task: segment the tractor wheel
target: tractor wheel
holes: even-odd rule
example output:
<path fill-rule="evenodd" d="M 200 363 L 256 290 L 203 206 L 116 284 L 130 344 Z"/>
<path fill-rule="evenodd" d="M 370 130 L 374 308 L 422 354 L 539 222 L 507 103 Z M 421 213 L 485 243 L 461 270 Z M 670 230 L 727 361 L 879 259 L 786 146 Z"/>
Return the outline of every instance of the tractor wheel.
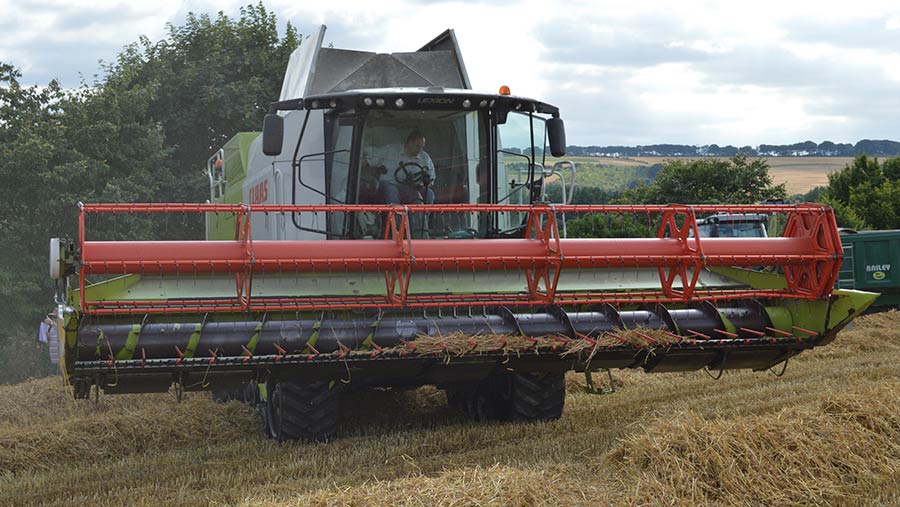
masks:
<path fill-rule="evenodd" d="M 459 408 L 471 419 L 477 421 L 494 421 L 505 420 L 509 419 L 510 401 L 510 373 L 504 370 L 498 370 L 479 383 L 447 389 L 448 405 L 454 408 Z"/>
<path fill-rule="evenodd" d="M 468 394 L 464 389 L 456 387 L 453 387 L 445 389 L 445 393 L 448 405 L 451 409 L 464 410 Z"/>
<path fill-rule="evenodd" d="M 465 399 L 464 409 L 468 417 L 475 421 L 498 421 L 507 419 L 508 408 L 508 403 L 494 392 L 477 392 Z"/>
<path fill-rule="evenodd" d="M 284 381 L 276 382 L 269 381 L 267 388 L 267 400 L 265 406 L 264 420 L 268 436 L 279 441 L 296 440 L 300 439 L 310 441 L 326 441 L 332 439 L 336 432 L 338 417 L 338 392 L 329 388 L 329 382 L 325 381 L 302 383 Z"/>
<path fill-rule="evenodd" d="M 246 382 L 240 390 L 240 401 L 245 404 L 249 405 L 252 407 L 256 407 L 260 402 L 259 384 L 255 380 Z"/>
<path fill-rule="evenodd" d="M 555 420 L 561 418 L 565 399 L 565 377 L 563 373 L 553 374 L 511 373 L 510 410 L 509 415 L 512 420 L 521 421 L 528 421 Z"/>
<path fill-rule="evenodd" d="M 238 399 L 237 391 L 233 390 L 213 390 L 211 392 L 213 400 L 217 403 L 226 403 Z"/>

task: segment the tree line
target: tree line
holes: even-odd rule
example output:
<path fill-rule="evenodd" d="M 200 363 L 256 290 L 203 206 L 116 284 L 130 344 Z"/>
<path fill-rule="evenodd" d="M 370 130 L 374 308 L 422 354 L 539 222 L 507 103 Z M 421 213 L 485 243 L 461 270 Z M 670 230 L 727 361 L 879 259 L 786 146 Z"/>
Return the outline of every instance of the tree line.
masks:
<path fill-rule="evenodd" d="M 279 35 L 275 15 L 260 5 L 243 7 L 237 17 L 188 14 L 183 26 L 168 25 L 164 39 L 155 42 L 143 37 L 123 49 L 113 61 L 102 65 L 101 76 L 72 90 L 63 89 L 56 80 L 44 86 L 23 86 L 21 71 L 9 62 L 0 62 L 0 192 L 0 234 L 6 241 L 0 252 L 0 348 L 0 381 L 11 381 L 51 371 L 50 365 L 37 359 L 34 336 L 39 322 L 52 306 L 55 287 L 48 275 L 48 242 L 50 237 L 72 237 L 77 230 L 77 202 L 202 202 L 209 196 L 204 170 L 206 158 L 238 131 L 258 130 L 270 102 L 277 101 L 289 56 L 302 40 L 291 24 Z M 129 228 L 116 230 L 117 237 L 144 236 L 155 225 L 147 220 L 134 220 Z M 185 224 L 192 232 L 202 234 L 202 222 Z"/>
<path fill-rule="evenodd" d="M 769 174 L 769 165 L 765 159 L 750 159 L 741 153 L 729 159 L 713 158 L 665 161 L 652 182 L 617 192 L 588 187 L 576 187 L 571 204 L 650 204 L 669 203 L 692 204 L 751 204 L 774 200 L 789 203 L 820 202 L 833 207 L 838 226 L 857 230 L 876 229 L 900 229 L 900 157 L 887 158 L 880 162 L 878 158 L 863 154 L 856 157 L 842 169 L 829 175 L 827 186 L 815 188 L 804 194 L 787 196 L 783 184 L 774 185 Z M 601 216 L 589 215 L 574 217 L 568 223 L 569 237 L 595 237 L 599 236 L 630 237 L 646 235 L 651 227 L 633 218 L 621 218 L 615 223 Z M 547 198 L 553 202 L 559 202 L 561 193 L 558 187 L 550 187 Z"/>
<path fill-rule="evenodd" d="M 740 154 L 750 157 L 854 157 L 859 155 L 882 156 L 900 156 L 900 142 L 889 140 L 871 140 L 865 139 L 853 144 L 827 141 L 817 144 L 812 141 L 808 141 L 786 145 L 776 145 L 762 144 L 756 147 L 750 146 L 735 147 L 731 145 L 721 146 L 714 144 L 700 146 L 672 144 L 658 144 L 639 146 L 567 146 L 567 156 L 646 157 L 715 157 L 730 158 Z"/>

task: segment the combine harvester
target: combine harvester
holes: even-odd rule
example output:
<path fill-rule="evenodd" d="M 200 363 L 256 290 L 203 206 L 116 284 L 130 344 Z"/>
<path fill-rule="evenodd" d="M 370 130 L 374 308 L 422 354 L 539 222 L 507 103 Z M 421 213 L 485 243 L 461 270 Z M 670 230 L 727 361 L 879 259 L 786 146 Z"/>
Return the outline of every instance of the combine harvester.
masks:
<path fill-rule="evenodd" d="M 448 400 L 478 420 L 550 420 L 562 416 L 566 372 L 639 367 L 650 372 L 773 368 L 805 350 L 824 344 L 873 301 L 875 294 L 833 289 L 842 261 L 841 243 L 831 208 L 817 204 L 734 206 L 576 206 L 544 202 L 544 183 L 566 164 L 545 168 L 546 155 L 564 156 L 566 135 L 556 106 L 514 95 L 473 93 L 452 31 L 448 31 L 415 53 L 380 54 L 323 48 L 324 26 L 292 55 L 279 102 L 273 104 L 262 133 L 239 133 L 209 160 L 210 203 L 203 204 L 82 204 L 78 239 L 51 241 L 51 274 L 60 279 L 59 326 L 65 345 L 65 371 L 77 398 L 92 392 L 121 393 L 198 390 L 239 391 L 243 399 L 261 406 L 267 434 L 275 439 L 328 439 L 336 433 L 340 389 L 434 385 L 447 391 Z M 172 215 L 206 220 L 206 239 L 122 241 L 91 237 L 90 226 L 101 221 L 155 219 Z M 712 213 L 785 215 L 779 238 L 710 238 L 699 235 L 697 220 Z M 606 215 L 612 227 L 636 218 L 653 226 L 646 238 L 567 239 L 563 233 L 565 217 L 589 212 Z M 411 131 L 422 132 L 437 177 L 430 181 L 428 162 L 377 163 L 385 146 L 424 142 Z M 390 200 L 389 185 L 403 198 Z"/>

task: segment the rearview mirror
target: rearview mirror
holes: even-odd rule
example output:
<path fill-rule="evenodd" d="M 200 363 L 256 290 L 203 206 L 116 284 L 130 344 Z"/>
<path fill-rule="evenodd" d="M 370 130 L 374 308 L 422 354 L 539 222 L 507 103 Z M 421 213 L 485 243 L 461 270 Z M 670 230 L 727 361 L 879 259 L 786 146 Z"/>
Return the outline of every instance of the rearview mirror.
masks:
<path fill-rule="evenodd" d="M 552 156 L 557 157 L 563 157 L 566 153 L 566 143 L 564 122 L 561 118 L 555 117 L 547 120 L 546 124 L 549 143 Z"/>
<path fill-rule="evenodd" d="M 284 122 L 283 118 L 277 114 L 270 113 L 264 117 L 262 147 L 263 153 L 268 156 L 276 156 L 281 154 L 283 142 L 284 128 Z"/>

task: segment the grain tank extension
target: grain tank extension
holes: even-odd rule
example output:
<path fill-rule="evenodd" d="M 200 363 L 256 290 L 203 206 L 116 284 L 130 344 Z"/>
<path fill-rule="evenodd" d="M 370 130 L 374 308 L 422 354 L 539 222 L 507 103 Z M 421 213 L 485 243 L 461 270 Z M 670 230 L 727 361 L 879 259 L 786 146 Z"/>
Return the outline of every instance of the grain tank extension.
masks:
<path fill-rule="evenodd" d="M 732 206 L 723 205 L 581 206 L 546 201 L 546 187 L 564 172 L 565 133 L 559 109 L 549 104 L 509 94 L 474 93 L 451 30 L 413 53 L 378 54 L 322 47 L 324 26 L 292 55 L 280 97 L 265 120 L 264 133 L 240 133 L 208 160 L 209 204 L 83 204 L 77 241 L 56 240 L 51 247 L 51 272 L 66 283 L 59 296 L 60 334 L 65 337 L 65 370 L 78 398 L 88 396 L 93 386 L 107 393 L 198 390 L 233 392 L 262 408 L 269 436 L 279 439 L 328 439 L 336 433 L 339 389 L 436 385 L 475 419 L 547 420 L 561 417 L 565 393 L 564 372 L 637 367 L 650 372 L 771 368 L 806 350 L 825 343 L 872 302 L 874 294 L 833 289 L 842 261 L 841 242 L 831 209 L 820 204 Z M 207 238 L 149 237 L 141 240 L 92 237 L 91 224 L 163 219 L 204 221 Z M 782 227 L 765 238 L 702 237 L 696 220 L 720 213 L 780 215 Z M 565 218 L 593 213 L 606 222 L 604 238 L 565 238 Z M 644 237 L 620 237 L 619 228 L 638 223 Z"/>

